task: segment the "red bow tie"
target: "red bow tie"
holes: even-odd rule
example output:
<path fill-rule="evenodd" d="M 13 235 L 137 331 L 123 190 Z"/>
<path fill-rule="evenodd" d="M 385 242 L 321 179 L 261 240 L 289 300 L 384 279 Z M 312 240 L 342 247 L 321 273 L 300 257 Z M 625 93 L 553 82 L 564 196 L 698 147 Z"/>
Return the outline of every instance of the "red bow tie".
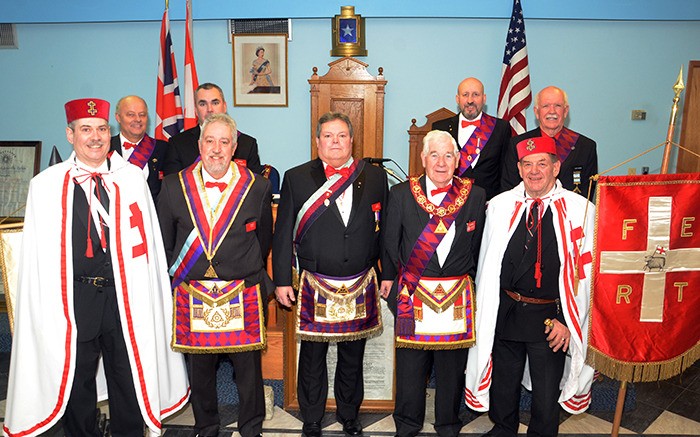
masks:
<path fill-rule="evenodd" d="M 444 187 L 438 188 L 431 190 L 431 196 L 436 196 L 436 195 L 441 193 L 445 193 L 449 191 L 451 187 L 451 184 Z"/>
<path fill-rule="evenodd" d="M 461 123 L 461 127 L 464 128 L 468 127 L 469 126 L 477 126 L 477 128 L 480 124 L 480 120 L 475 120 L 471 121 L 467 120 L 462 120 Z"/>
<path fill-rule="evenodd" d="M 350 175 L 350 169 L 349 167 L 345 167 L 340 169 L 336 169 L 331 166 L 326 166 L 325 171 L 324 169 L 327 179 L 336 174 L 340 174 L 344 179 Z"/>
<path fill-rule="evenodd" d="M 222 192 L 226 189 L 227 185 L 226 183 L 222 182 L 206 182 L 205 184 L 205 188 L 218 188 L 220 192 Z"/>
<path fill-rule="evenodd" d="M 128 142 L 124 142 L 123 144 L 123 148 L 126 150 L 133 148 L 134 148 L 138 145 L 133 143 Z"/>

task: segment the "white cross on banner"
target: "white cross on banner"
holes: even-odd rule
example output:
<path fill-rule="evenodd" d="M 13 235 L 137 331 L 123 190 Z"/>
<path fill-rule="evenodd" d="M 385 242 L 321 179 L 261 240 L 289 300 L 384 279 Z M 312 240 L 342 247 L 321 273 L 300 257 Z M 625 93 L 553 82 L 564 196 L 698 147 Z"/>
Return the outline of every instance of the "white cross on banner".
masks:
<path fill-rule="evenodd" d="M 675 174 L 671 175 L 605 176 L 599 179 L 597 193 L 596 239 L 594 252 L 588 363 L 612 378 L 626 381 L 650 381 L 670 378 L 680 373 L 700 357 L 700 325 L 694 320 L 700 312 L 700 260 L 700 174 Z"/>

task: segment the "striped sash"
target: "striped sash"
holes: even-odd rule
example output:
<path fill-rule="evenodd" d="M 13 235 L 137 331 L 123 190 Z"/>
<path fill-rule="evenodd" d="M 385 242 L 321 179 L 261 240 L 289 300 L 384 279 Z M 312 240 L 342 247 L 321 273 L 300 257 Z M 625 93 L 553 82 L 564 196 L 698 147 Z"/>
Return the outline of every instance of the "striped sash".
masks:
<path fill-rule="evenodd" d="M 496 123 L 496 118 L 483 113 L 482 112 L 481 123 L 476 128 L 469 139 L 461 149 L 459 167 L 457 173 L 459 175 L 463 175 L 465 171 L 471 167 L 485 145 L 488 141 L 492 133 Z"/>
<path fill-rule="evenodd" d="M 137 147 L 134 148 L 131 154 L 128 159 L 128 162 L 135 165 L 139 168 L 144 168 L 153 152 L 155 145 L 155 140 L 147 135 L 145 135 Z"/>
<path fill-rule="evenodd" d="M 350 166 L 350 173 L 348 177 L 344 179 L 339 173 L 332 176 L 320 187 L 316 190 L 302 206 L 297 215 L 293 233 L 295 246 L 299 244 L 305 234 L 311 226 L 333 203 L 359 176 L 363 170 L 365 162 L 361 160 L 355 160 Z"/>
<path fill-rule="evenodd" d="M 400 271 L 398 288 L 400 293 L 398 305 L 396 324 L 396 335 L 411 335 L 415 329 L 415 323 L 412 303 L 406 298 L 413 294 L 420 279 L 434 253 L 463 206 L 466 202 L 472 187 L 472 180 L 454 177 L 452 186 L 443 199 L 439 207 L 429 202 L 420 184 L 419 177 L 410 177 L 410 187 L 415 200 L 431 217 L 415 244 L 406 265 L 402 266 Z M 405 287 L 407 294 L 401 293 Z"/>
<path fill-rule="evenodd" d="M 251 171 L 234 163 L 231 163 L 234 174 L 240 173 L 235 185 L 229 183 L 212 215 L 209 206 L 202 203 L 206 196 L 204 184 L 201 174 L 201 162 L 180 171 L 179 176 L 184 195 L 194 227 L 182 248 L 176 260 L 170 268 L 169 272 L 173 279 L 173 288 L 183 281 L 196 262 L 207 249 L 212 255 L 216 252 L 234 221 L 254 181 L 254 177 Z"/>
<path fill-rule="evenodd" d="M 578 140 L 579 134 L 565 127 L 563 127 L 559 134 L 554 138 L 556 145 L 557 154 L 559 158 L 560 162 L 564 162 L 572 150 L 574 146 Z"/>

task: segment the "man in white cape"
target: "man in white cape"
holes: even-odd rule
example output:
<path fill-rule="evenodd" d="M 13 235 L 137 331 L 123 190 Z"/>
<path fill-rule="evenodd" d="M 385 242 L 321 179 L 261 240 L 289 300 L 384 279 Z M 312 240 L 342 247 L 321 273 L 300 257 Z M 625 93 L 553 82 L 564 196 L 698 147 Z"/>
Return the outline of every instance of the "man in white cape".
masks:
<path fill-rule="evenodd" d="M 537 435 L 556 435 L 558 428 L 559 405 L 567 411 L 576 414 L 587 410 L 591 399 L 590 392 L 594 371 L 586 362 L 590 289 L 591 254 L 594 232 L 594 206 L 581 196 L 562 188 L 561 183 L 556 179 L 560 166 L 552 138 L 525 139 L 518 147 L 519 167 L 523 181 L 516 187 L 493 198 L 488 205 L 476 280 L 476 345 L 470 349 L 466 372 L 465 398 L 467 406 L 476 411 L 489 411 L 489 416 L 495 425 L 487 436 L 515 436 L 517 432 L 520 383 L 533 392 L 532 417 L 529 430 Z"/>
<path fill-rule="evenodd" d="M 27 202 L 22 250 L 19 263 L 19 282 L 14 318 L 14 332 L 3 433 L 8 436 L 33 436 L 47 431 L 63 417 L 66 434 L 93 435 L 97 429 L 87 422 L 82 429 L 69 429 L 68 422 L 94 415 L 97 398 L 109 397 L 112 435 L 143 435 L 144 422 L 150 434 L 160 435 L 163 419 L 181 409 L 188 401 L 189 389 L 183 356 L 170 350 L 172 298 L 161 235 L 152 199 L 142 171 L 115 154 L 109 158 L 109 103 L 99 99 L 79 99 L 66 104 L 68 142 L 74 145 L 74 153 L 64 162 L 50 167 L 31 180 Z M 105 277 L 81 277 L 81 259 L 88 263 L 100 260 Z M 104 295 L 110 295 L 103 307 L 83 308 L 89 293 L 100 301 Z M 94 383 L 100 355 L 104 362 L 107 385 Z M 136 425 L 127 431 L 114 415 L 129 408 L 130 418 L 120 420 Z M 92 329 L 97 332 L 94 339 L 83 341 L 79 337 Z M 85 319 L 99 318 L 92 327 Z M 81 399 L 73 399 L 79 391 L 85 396 Z M 121 369 L 120 380 L 114 376 Z"/>

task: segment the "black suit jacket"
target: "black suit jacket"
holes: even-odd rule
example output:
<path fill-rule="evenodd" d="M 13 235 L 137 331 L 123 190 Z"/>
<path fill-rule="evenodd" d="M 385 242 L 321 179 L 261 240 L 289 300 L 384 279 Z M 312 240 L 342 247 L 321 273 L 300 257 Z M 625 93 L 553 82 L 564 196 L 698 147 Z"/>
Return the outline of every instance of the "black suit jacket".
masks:
<path fill-rule="evenodd" d="M 373 165 L 367 164 L 352 186 L 353 192 L 353 202 L 347 228 L 343 222 L 335 202 L 312 224 L 300 243 L 297 254 L 301 269 L 336 277 L 350 276 L 376 265 L 380 255 L 380 231 L 376 229 L 375 214 L 371 206 L 378 203 L 381 207 L 380 215 L 382 220 L 381 229 L 385 218 L 386 202 L 388 195 L 388 186 L 386 173 Z M 292 268 L 293 230 L 297 214 L 302 206 L 317 189 L 326 182 L 322 161 L 317 159 L 291 169 L 286 172 L 283 181 L 273 243 L 273 262 L 274 280 L 277 286 L 288 286 L 292 284 Z"/>
<path fill-rule="evenodd" d="M 265 269 L 272 236 L 271 192 L 270 183 L 261 176 L 255 175 L 255 179 L 231 227 L 212 260 L 212 264 L 219 278 L 223 280 L 246 279 L 246 287 L 260 282 L 264 298 L 272 291 L 271 282 Z M 176 173 L 165 177 L 157 204 L 157 211 L 163 237 L 165 250 L 169 265 L 173 264 L 194 226 L 186 203 L 179 177 Z M 206 256 L 202 255 L 197 261 L 189 273 L 187 279 L 205 279 L 205 273 L 209 266 Z"/>
<path fill-rule="evenodd" d="M 576 170 L 580 171 L 580 194 L 587 198 L 589 190 L 589 178 L 598 173 L 598 165 L 596 143 L 591 139 L 579 133 L 579 137 L 565 161 L 561 163 L 560 173 L 557 178 L 561 181 L 563 187 L 573 191 L 575 187 L 573 177 Z M 501 181 L 501 191 L 506 191 L 517 185 L 521 180 L 517 166 L 517 144 L 525 139 L 543 136 L 540 127 L 512 138 L 504 157 Z M 595 182 L 591 187 L 591 194 L 595 194 Z"/>
<path fill-rule="evenodd" d="M 151 193 L 155 201 L 159 193 L 163 176 L 163 167 L 165 160 L 166 152 L 168 148 L 168 143 L 161 140 L 155 140 L 155 146 L 151 155 L 148 161 L 149 172 L 147 182 Z M 123 156 L 121 143 L 119 135 L 116 135 L 111 138 L 110 151 L 113 151 Z"/>
<path fill-rule="evenodd" d="M 169 139 L 169 146 L 165 158 L 164 171 L 165 175 L 176 173 L 194 163 L 199 154 L 198 142 L 202 128 L 198 125 L 174 136 Z M 257 143 L 256 139 L 246 134 L 239 132 L 236 150 L 232 159 L 241 159 L 246 161 L 246 166 L 252 171 L 257 174 L 261 174 L 263 169 L 260 160 Z"/>
<path fill-rule="evenodd" d="M 553 222 L 552 208 L 547 208 L 542 220 L 542 261 L 541 268 L 542 276 L 540 289 L 536 287 L 536 281 L 534 277 L 537 254 L 536 235 L 531 246 L 523 253 L 526 231 L 525 221 L 527 213 L 524 213 L 505 251 L 502 263 L 500 279 L 501 283 L 500 302 L 497 318 L 496 330 L 503 339 L 517 341 L 545 341 L 543 321 L 547 318 L 556 318 L 566 326 L 563 314 L 557 309 L 562 307 L 556 303 L 546 304 L 529 304 L 515 301 L 505 293 L 503 289 L 514 291 L 528 297 L 553 300 L 559 298 L 559 278 L 560 262 L 558 254 L 558 247 Z"/>
<path fill-rule="evenodd" d="M 511 135 L 511 129 L 507 122 L 497 118 L 493 131 L 489 139 L 482 149 L 477 162 L 475 166 L 469 168 L 460 176 L 473 179 L 475 184 L 483 188 L 486 191 L 487 201 L 499 193 L 502 166 L 504 154 L 508 146 Z M 461 149 L 458 138 L 459 128 L 459 114 L 447 119 L 436 121 L 432 126 L 432 130 L 440 130 L 449 132 L 454 138 Z"/>
<path fill-rule="evenodd" d="M 385 251 L 382 260 L 382 280 L 395 280 L 388 302 L 395 307 L 396 303 L 397 281 L 398 267 L 406 265 L 415 244 L 429 220 L 429 215 L 415 200 L 410 188 L 410 183 L 406 181 L 391 188 L 383 238 Z M 483 188 L 473 185 L 466 202 L 459 212 L 454 222 L 455 228 L 455 237 L 445 262 L 441 267 L 435 252 L 422 275 L 430 277 L 447 277 L 469 275 L 473 278 L 476 272 L 479 251 L 485 220 L 485 210 L 486 194 Z M 425 193 L 425 175 L 420 178 L 421 187 Z M 474 229 L 470 231 L 466 227 L 470 222 L 474 222 Z"/>

